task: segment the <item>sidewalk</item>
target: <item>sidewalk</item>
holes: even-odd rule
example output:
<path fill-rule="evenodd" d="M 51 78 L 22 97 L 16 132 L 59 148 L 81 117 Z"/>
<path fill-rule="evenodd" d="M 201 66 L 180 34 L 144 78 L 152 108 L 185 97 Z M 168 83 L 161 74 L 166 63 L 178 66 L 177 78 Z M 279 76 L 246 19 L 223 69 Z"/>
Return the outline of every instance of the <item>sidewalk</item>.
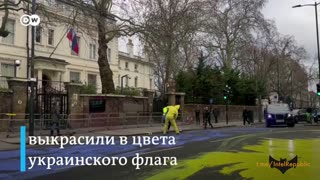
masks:
<path fill-rule="evenodd" d="M 114 136 L 121 135 L 127 136 L 132 135 L 149 135 L 158 133 L 162 133 L 163 129 L 163 126 L 159 124 L 161 126 L 153 127 L 147 127 L 137 128 L 121 129 L 115 130 L 99 131 L 96 133 L 100 134 L 112 136 L 113 134 Z M 203 129 L 203 126 L 193 124 L 191 125 L 178 125 L 179 129 L 181 132 L 185 131 L 198 130 Z M 231 122 L 227 125 L 224 121 L 224 123 L 221 123 L 213 124 L 214 128 L 215 128 L 236 127 L 242 124 L 241 122 Z M 170 131 L 171 132 L 173 132 L 173 128 L 171 126 Z M 210 129 L 209 126 L 208 129 Z"/>
<path fill-rule="evenodd" d="M 62 130 L 61 133 L 63 135 L 68 136 L 72 135 L 77 136 L 118 136 L 123 135 L 121 136 L 143 135 L 150 135 L 158 133 L 162 133 L 163 124 L 153 124 L 151 125 L 140 125 L 145 127 L 127 127 L 127 128 L 120 126 L 122 127 L 112 127 L 112 129 L 100 128 L 88 128 L 73 130 Z M 0 142 L 5 143 L 11 144 L 15 144 L 19 145 L 20 141 L 19 133 L 14 134 L 14 136 L 7 138 L 6 139 L 6 134 L 2 133 L 1 132 Z M 203 129 L 203 125 L 197 125 L 193 124 L 189 125 L 185 124 L 184 125 L 180 123 L 178 126 L 181 132 L 194 130 L 198 130 Z M 238 121 L 240 122 L 229 122 L 227 125 L 226 122 L 214 123 L 213 124 L 214 128 L 220 128 L 233 127 L 242 126 L 242 122 Z M 48 136 L 49 131 L 40 131 L 42 132 L 37 132 L 37 136 L 38 135 Z M 173 132 L 173 128 L 171 127 L 169 132 Z M 258 124 L 260 123 L 255 123 Z M 0 150 L 2 149 L 1 147 Z"/>

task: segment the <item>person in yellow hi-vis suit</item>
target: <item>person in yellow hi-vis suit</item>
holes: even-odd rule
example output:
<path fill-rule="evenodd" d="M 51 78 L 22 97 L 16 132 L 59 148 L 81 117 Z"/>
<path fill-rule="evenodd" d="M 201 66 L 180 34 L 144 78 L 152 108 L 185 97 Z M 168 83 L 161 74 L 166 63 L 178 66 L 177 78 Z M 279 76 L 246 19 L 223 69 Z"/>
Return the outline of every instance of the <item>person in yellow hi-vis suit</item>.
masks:
<path fill-rule="evenodd" d="M 162 124 L 165 124 L 165 121 L 167 113 L 169 109 L 167 105 L 166 107 L 163 108 L 162 122 Z M 167 127 L 168 131 L 169 131 L 171 124 L 169 120 L 168 125 L 168 129 Z"/>
<path fill-rule="evenodd" d="M 174 106 L 168 106 L 166 107 L 167 109 L 165 120 L 164 128 L 163 130 L 163 134 L 167 134 L 169 122 L 170 122 L 173 127 L 174 127 L 176 134 L 179 134 L 179 130 L 177 124 L 176 125 L 176 120 L 178 116 L 178 112 L 180 108 L 180 105 L 176 105 Z"/>
<path fill-rule="evenodd" d="M 163 109 L 162 122 L 164 125 L 166 117 L 168 111 L 168 107 L 164 107 Z"/>

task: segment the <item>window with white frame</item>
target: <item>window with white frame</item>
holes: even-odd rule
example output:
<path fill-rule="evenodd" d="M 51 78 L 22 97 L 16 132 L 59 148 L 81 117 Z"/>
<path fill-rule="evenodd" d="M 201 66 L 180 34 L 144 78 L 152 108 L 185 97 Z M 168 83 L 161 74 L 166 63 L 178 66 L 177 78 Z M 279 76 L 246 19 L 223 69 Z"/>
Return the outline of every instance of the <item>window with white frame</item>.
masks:
<path fill-rule="evenodd" d="M 107 51 L 108 55 L 108 62 L 111 62 L 111 50 L 112 49 L 108 48 L 108 53 Z"/>
<path fill-rule="evenodd" d="M 153 85 L 151 84 L 153 84 L 153 80 L 151 79 L 149 80 L 150 88 L 151 89 L 153 89 Z"/>
<path fill-rule="evenodd" d="M 129 77 L 126 77 L 125 80 L 125 87 L 128 87 L 129 85 Z"/>
<path fill-rule="evenodd" d="M 138 64 L 135 64 L 134 67 L 135 71 L 138 72 Z"/>
<path fill-rule="evenodd" d="M 42 30 L 41 26 L 36 26 L 35 31 L 35 39 L 36 43 L 41 43 L 42 34 Z"/>
<path fill-rule="evenodd" d="M 138 86 L 138 77 L 135 77 L 134 81 L 136 89 Z"/>
<path fill-rule="evenodd" d="M 48 29 L 48 45 L 54 46 L 52 45 L 54 45 L 54 30 L 52 29 Z"/>
<path fill-rule="evenodd" d="M 80 81 L 80 72 L 76 72 L 70 71 L 70 82 L 77 83 L 81 82 Z"/>
<path fill-rule="evenodd" d="M 88 84 L 89 86 L 93 86 L 96 87 L 97 83 L 97 76 L 94 74 L 88 74 Z"/>
<path fill-rule="evenodd" d="M 16 76 L 15 75 L 15 66 L 16 65 L 12 64 L 1 63 L 1 70 L 0 72 L 1 76 L 12 77 Z"/>
<path fill-rule="evenodd" d="M 14 44 L 15 32 L 15 21 L 11 19 L 8 19 L 6 25 L 6 29 L 9 33 L 7 37 L 2 37 L 2 42 L 10 44 Z"/>
<path fill-rule="evenodd" d="M 96 59 L 96 44 L 90 43 L 89 46 L 89 52 L 90 50 L 89 54 L 89 58 L 92 59 Z"/>

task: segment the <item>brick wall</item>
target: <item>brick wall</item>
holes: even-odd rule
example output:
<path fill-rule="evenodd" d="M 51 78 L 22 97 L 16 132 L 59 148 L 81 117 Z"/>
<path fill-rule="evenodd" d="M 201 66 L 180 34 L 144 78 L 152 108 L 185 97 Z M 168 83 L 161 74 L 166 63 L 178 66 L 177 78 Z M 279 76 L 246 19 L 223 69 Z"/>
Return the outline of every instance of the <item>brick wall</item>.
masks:
<path fill-rule="evenodd" d="M 8 118 L 9 117 L 5 115 L 6 113 L 11 112 L 12 104 L 12 98 L 13 94 L 12 91 L 6 90 L 0 90 L 0 103 L 1 101 L 0 108 L 0 133 L 1 131 L 5 131 L 7 130 L 8 122 L 3 120 Z"/>
<path fill-rule="evenodd" d="M 144 112 L 148 112 L 149 108 L 148 97 L 133 97 L 117 95 L 79 95 L 77 98 L 77 103 L 71 109 L 69 117 L 71 124 L 72 128 L 91 127 L 101 127 L 121 125 L 126 124 L 126 125 L 131 124 L 137 124 L 137 114 Z M 105 111 L 103 112 L 94 113 L 90 112 L 90 100 L 97 100 L 97 101 L 101 100 L 105 101 Z M 121 118 L 126 115 L 127 119 Z"/>
<path fill-rule="evenodd" d="M 219 121 L 226 121 L 226 106 L 224 105 L 213 105 L 195 104 L 188 104 L 184 106 L 185 110 L 184 111 L 186 117 L 184 118 L 193 118 L 194 121 L 195 117 L 195 111 L 198 107 L 200 110 L 200 120 L 202 120 L 203 112 L 204 112 L 204 108 L 207 107 L 214 109 L 216 108 L 219 110 L 220 114 L 218 118 Z M 262 115 L 262 109 L 259 113 L 259 107 L 257 106 L 228 106 L 228 113 L 229 121 L 242 121 L 242 113 L 244 108 L 246 108 L 248 110 L 253 111 L 254 115 L 254 120 L 255 122 L 259 121 L 259 115 Z"/>

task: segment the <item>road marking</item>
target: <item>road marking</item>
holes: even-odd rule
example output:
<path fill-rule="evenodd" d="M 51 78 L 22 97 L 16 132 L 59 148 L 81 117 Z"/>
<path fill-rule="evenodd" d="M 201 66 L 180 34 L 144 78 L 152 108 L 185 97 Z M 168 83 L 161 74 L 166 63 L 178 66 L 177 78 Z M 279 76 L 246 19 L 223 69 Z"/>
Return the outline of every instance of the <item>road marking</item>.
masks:
<path fill-rule="evenodd" d="M 72 168 L 75 168 L 71 166 L 68 167 L 64 167 L 56 169 L 57 171 L 64 170 Z"/>
<path fill-rule="evenodd" d="M 179 146 L 177 147 L 176 147 L 164 149 L 152 151 L 143 153 L 140 153 L 140 155 L 151 154 L 151 153 L 162 152 L 171 150 L 183 148 L 185 146 Z"/>
<path fill-rule="evenodd" d="M 216 142 L 230 140 L 240 138 L 242 137 L 255 136 L 256 134 L 253 135 L 251 134 L 247 135 L 242 135 L 228 138 L 216 140 L 210 141 L 211 142 Z"/>
<path fill-rule="evenodd" d="M 212 143 L 221 141 L 225 141 L 239 138 L 246 137 L 255 136 L 264 135 L 272 133 L 274 134 L 277 133 L 277 134 L 279 133 L 294 132 L 292 131 L 281 131 L 275 132 L 271 130 L 268 132 L 259 133 L 255 134 L 251 134 L 236 136 L 228 138 L 216 140 L 210 141 Z M 296 132 L 320 132 L 320 130 L 296 130 L 298 131 L 293 131 Z"/>

